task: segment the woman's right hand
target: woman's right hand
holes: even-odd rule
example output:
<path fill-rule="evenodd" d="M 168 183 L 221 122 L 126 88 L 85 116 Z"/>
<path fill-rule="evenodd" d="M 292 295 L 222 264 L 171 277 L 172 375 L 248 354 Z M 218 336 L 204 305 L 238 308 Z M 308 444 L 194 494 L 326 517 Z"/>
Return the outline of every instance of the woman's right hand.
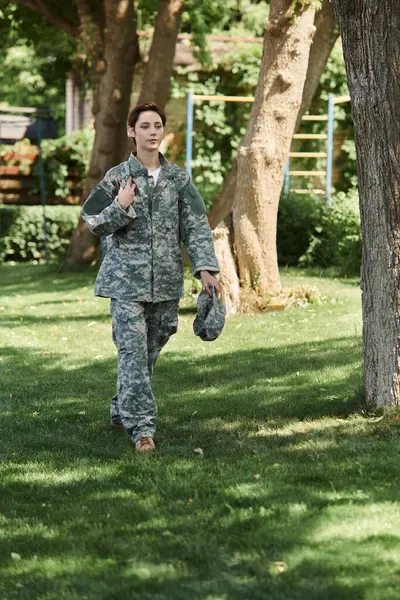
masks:
<path fill-rule="evenodd" d="M 126 185 L 124 182 L 118 181 L 119 190 L 118 195 L 118 202 L 121 208 L 124 210 L 128 209 L 131 204 L 136 200 L 136 186 L 133 182 L 133 178 L 134 177 L 130 176 Z"/>

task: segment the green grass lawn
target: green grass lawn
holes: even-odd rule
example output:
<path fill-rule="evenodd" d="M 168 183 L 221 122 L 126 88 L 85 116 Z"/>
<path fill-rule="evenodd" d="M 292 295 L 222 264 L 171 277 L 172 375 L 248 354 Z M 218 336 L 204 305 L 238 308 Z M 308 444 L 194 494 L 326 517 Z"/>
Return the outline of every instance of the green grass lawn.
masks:
<path fill-rule="evenodd" d="M 154 388 L 160 405 L 156 455 L 137 455 L 126 435 L 109 429 L 109 399 L 115 391 L 116 353 L 112 343 L 108 301 L 93 297 L 94 272 L 70 276 L 59 274 L 53 266 L 0 266 L 1 369 L 0 496 L 0 600 L 398 600 L 400 596 L 400 567 L 399 420 L 394 417 L 377 418 L 363 412 L 359 402 L 362 377 L 360 292 L 356 281 L 315 278 L 296 272 L 283 273 L 284 286 L 317 285 L 325 301 L 271 314 L 231 317 L 221 337 L 213 343 L 203 343 L 192 334 L 193 301 L 183 300 L 179 332 L 164 350 L 154 372 Z"/>

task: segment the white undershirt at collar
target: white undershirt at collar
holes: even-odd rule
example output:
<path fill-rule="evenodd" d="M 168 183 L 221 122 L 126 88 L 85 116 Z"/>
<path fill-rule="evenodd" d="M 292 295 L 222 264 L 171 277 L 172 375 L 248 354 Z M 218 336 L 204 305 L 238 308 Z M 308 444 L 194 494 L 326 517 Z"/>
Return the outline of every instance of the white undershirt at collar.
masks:
<path fill-rule="evenodd" d="M 156 187 L 158 179 L 161 169 L 161 165 L 159 168 L 152 172 L 148 171 L 150 176 L 152 176 L 154 181 L 154 184 Z"/>

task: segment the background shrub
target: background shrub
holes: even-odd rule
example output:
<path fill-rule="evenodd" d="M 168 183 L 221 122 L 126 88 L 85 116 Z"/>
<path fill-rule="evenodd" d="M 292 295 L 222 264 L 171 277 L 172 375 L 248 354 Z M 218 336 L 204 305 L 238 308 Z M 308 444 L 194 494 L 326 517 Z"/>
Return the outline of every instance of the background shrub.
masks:
<path fill-rule="evenodd" d="M 19 262 L 37 260 L 45 257 L 45 246 L 43 226 L 43 211 L 41 206 L 0 206 L 0 262 L 13 260 Z M 73 231 L 77 225 L 81 209 L 81 206 L 46 206 L 46 214 L 49 256 L 49 260 L 58 261 L 64 258 Z"/>
<path fill-rule="evenodd" d="M 46 191 L 49 196 L 54 196 L 64 198 L 68 197 L 71 193 L 72 185 L 70 179 L 70 174 L 74 172 L 79 177 L 79 182 L 76 186 L 76 191 L 80 193 L 83 188 L 89 166 L 90 156 L 94 138 L 94 130 L 88 129 L 74 131 L 71 135 L 55 139 L 46 139 L 42 141 L 42 151 L 45 177 Z M 34 184 L 30 192 L 36 194 L 40 194 L 39 181 L 39 159 L 37 158 L 33 166 Z"/>
<path fill-rule="evenodd" d="M 298 265 L 299 259 L 306 253 L 310 243 L 311 238 L 316 228 L 321 221 L 325 200 L 321 200 L 319 196 L 292 194 L 287 195 L 282 194 L 279 204 L 277 228 L 277 241 L 278 261 L 280 265 L 285 265 L 294 266 Z"/>
<path fill-rule="evenodd" d="M 362 248 L 361 243 L 361 230 L 358 197 L 357 191 L 353 190 L 346 195 L 342 191 L 333 197 L 330 206 L 326 205 L 325 200 L 315 196 L 299 195 L 291 195 L 281 198 L 278 215 L 277 238 L 278 260 L 280 265 L 319 267 L 323 268 L 336 267 L 341 275 L 351 275 L 358 274 L 360 269 Z"/>
<path fill-rule="evenodd" d="M 358 197 L 357 191 L 353 190 L 346 195 L 342 191 L 333 197 L 331 205 L 324 207 L 320 221 L 310 239 L 309 247 L 299 261 L 299 265 L 327 267 L 338 267 L 341 274 L 346 275 L 358 274 L 360 270 L 362 250 L 361 237 L 361 230 Z"/>

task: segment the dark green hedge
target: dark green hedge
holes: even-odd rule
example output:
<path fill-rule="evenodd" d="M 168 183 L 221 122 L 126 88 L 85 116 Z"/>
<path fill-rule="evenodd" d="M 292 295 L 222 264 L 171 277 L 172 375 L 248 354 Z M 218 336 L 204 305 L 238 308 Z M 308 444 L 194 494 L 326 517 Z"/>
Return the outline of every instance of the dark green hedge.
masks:
<path fill-rule="evenodd" d="M 321 220 L 325 202 L 319 196 L 313 195 L 306 195 L 293 194 L 289 195 L 282 195 L 279 204 L 277 228 L 277 247 L 279 264 L 284 265 L 294 266 L 298 265 L 299 259 L 307 250 L 309 246 L 311 238 Z"/>
<path fill-rule="evenodd" d="M 13 260 L 19 262 L 37 260 L 45 257 L 45 248 L 43 224 L 43 211 L 41 206 L 0 206 L 0 262 Z M 65 255 L 71 235 L 78 222 L 81 208 L 77 206 L 46 206 L 46 214 L 49 256 L 50 260 L 61 260 Z"/>
<path fill-rule="evenodd" d="M 330 206 L 326 206 L 325 200 L 315 196 L 299 195 L 283 196 L 280 201 L 278 218 L 277 235 L 278 260 L 280 265 L 327 267 L 337 267 L 343 275 L 359 274 L 361 260 L 361 230 L 357 195 L 354 193 L 346 195 L 341 193 L 334 197 Z M 0 261 L 26 261 L 44 258 L 44 248 L 43 215 L 41 206 L 0 206 Z M 46 210 L 50 256 L 50 260 L 62 260 L 65 255 L 72 232 L 77 225 L 81 208 L 76 206 L 47 206 Z"/>
<path fill-rule="evenodd" d="M 353 191 L 345 195 L 342 191 L 334 197 L 328 207 L 325 200 L 315 196 L 295 195 L 283 196 L 280 201 L 278 217 L 277 235 L 278 260 L 280 265 L 322 267 L 336 267 L 342 275 L 352 275 L 359 274 L 361 263 L 361 228 L 357 193 Z"/>

